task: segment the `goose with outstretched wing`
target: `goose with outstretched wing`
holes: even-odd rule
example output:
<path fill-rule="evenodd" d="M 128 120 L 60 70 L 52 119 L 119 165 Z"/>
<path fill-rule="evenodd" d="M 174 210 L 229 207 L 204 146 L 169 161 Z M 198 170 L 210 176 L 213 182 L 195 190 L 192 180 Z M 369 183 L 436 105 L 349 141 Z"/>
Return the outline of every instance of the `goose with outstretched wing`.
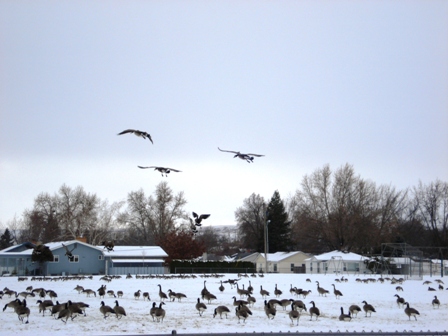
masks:
<path fill-rule="evenodd" d="M 144 166 L 138 166 L 138 168 L 142 169 L 146 169 L 153 168 L 158 171 L 161 172 L 162 176 L 166 176 L 171 172 L 181 172 L 181 171 L 176 169 L 164 167 L 154 166 L 142 167 Z"/>
<path fill-rule="evenodd" d="M 62 245 L 64 248 L 66 252 L 65 251 L 65 256 L 66 256 L 70 259 L 68 260 L 73 260 L 74 257 L 72 253 L 74 249 L 78 248 L 77 247 L 77 243 L 75 243 L 73 248 L 70 251 L 67 246 L 62 243 Z"/>
<path fill-rule="evenodd" d="M 121 135 L 129 133 L 131 133 L 139 137 L 142 137 L 143 139 L 147 139 L 151 141 L 152 144 L 153 142 L 153 141 L 150 134 L 146 132 L 132 129 L 127 129 L 117 134 L 117 135 Z"/>
<path fill-rule="evenodd" d="M 194 221 L 196 226 L 200 226 L 202 225 L 201 222 L 211 216 L 209 215 L 211 214 L 204 214 L 198 215 L 197 213 L 193 212 L 192 211 L 193 218 L 194 216 Z"/>
<path fill-rule="evenodd" d="M 253 163 L 254 157 L 262 157 L 265 155 L 250 153 L 243 153 L 235 151 L 225 150 L 223 150 L 218 147 L 219 150 L 223 152 L 227 152 L 235 154 L 234 157 L 235 158 L 237 157 L 249 163 Z"/>

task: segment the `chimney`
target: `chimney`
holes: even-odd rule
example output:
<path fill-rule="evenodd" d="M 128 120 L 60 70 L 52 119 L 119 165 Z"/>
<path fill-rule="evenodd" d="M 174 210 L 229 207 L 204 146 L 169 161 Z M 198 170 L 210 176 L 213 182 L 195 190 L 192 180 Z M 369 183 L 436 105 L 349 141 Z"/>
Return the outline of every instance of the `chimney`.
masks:
<path fill-rule="evenodd" d="M 79 242 L 87 243 L 87 238 L 85 237 L 76 237 L 76 240 L 81 241 Z"/>

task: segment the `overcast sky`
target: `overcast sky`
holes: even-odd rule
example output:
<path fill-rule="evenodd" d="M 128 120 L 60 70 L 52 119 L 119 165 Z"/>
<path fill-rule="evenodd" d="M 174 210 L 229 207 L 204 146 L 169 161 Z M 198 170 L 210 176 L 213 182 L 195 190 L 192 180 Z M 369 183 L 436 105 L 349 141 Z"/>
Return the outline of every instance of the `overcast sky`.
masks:
<path fill-rule="evenodd" d="M 186 210 L 211 214 L 205 225 L 234 224 L 234 211 L 254 192 L 269 200 L 276 189 L 284 200 L 294 193 L 304 176 L 327 164 L 335 170 L 348 162 L 362 178 L 403 189 L 439 179 L 448 182 L 448 1 L 310 1 L 33 1 L 0 0 L 0 221 L 3 225 L 33 206 L 34 198 L 41 192 L 55 193 L 64 183 L 72 187 L 83 186 L 85 190 L 111 202 L 124 200 L 129 192 L 143 189 L 150 196 L 160 181 L 166 179 L 175 193 L 183 191 L 188 202 Z M 249 164 L 218 148 L 266 155 Z M 136 165 L 171 167 L 182 171 L 166 178 L 152 170 L 139 170 Z M 154 144 L 131 135 L 116 136 L 126 128 L 140 129 L 151 134 Z"/>

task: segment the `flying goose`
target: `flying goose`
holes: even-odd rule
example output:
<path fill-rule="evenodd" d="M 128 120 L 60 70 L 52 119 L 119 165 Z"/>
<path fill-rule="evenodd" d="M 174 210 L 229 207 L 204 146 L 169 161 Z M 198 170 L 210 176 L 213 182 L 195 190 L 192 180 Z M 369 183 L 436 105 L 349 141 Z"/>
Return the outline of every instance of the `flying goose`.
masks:
<path fill-rule="evenodd" d="M 227 320 L 227 316 L 230 311 L 228 307 L 222 305 L 215 308 L 213 316 L 215 318 L 217 314 L 219 314 L 221 319 L 222 319 L 222 314 L 225 314 Z"/>
<path fill-rule="evenodd" d="M 176 169 L 164 167 L 154 166 L 148 166 L 146 167 L 140 166 L 137 167 L 141 169 L 146 169 L 153 168 L 158 171 L 163 175 L 161 176 L 165 176 L 167 177 L 170 172 L 181 172 L 181 171 Z"/>
<path fill-rule="evenodd" d="M 121 135 L 129 133 L 133 133 L 135 135 L 139 137 L 142 137 L 143 139 L 147 139 L 151 141 L 152 144 L 153 142 L 153 141 L 151 137 L 147 132 L 131 129 L 127 129 L 117 134 L 117 135 Z"/>
<path fill-rule="evenodd" d="M 73 248 L 70 251 L 67 246 L 65 246 L 62 242 L 62 245 L 64 248 L 66 252 L 65 251 L 65 256 L 67 256 L 70 261 L 73 261 L 74 257 L 72 253 L 73 250 L 76 249 L 77 245 L 77 243 L 75 243 Z"/>
<path fill-rule="evenodd" d="M 104 315 L 104 319 L 106 319 L 111 314 L 115 314 L 115 310 L 110 307 L 111 306 L 105 305 L 104 301 L 101 301 L 100 312 Z"/>
<path fill-rule="evenodd" d="M 366 301 L 362 301 L 363 304 L 364 302 L 363 310 L 364 310 L 366 314 L 366 316 L 365 314 L 366 318 L 368 313 L 371 314 L 369 315 L 370 317 L 372 312 L 376 312 L 375 308 L 370 304 L 369 305 Z"/>
<path fill-rule="evenodd" d="M 294 306 L 294 302 L 292 303 L 291 304 L 291 310 L 288 314 L 291 320 L 292 325 L 294 325 L 294 320 L 298 321 L 296 325 L 298 326 L 298 322 L 299 322 L 300 315 L 299 311 L 295 310 Z"/>
<path fill-rule="evenodd" d="M 207 309 L 207 307 L 204 303 L 200 302 L 200 297 L 199 299 L 198 297 L 197 302 L 195 306 L 196 310 L 199 312 L 199 316 L 202 316 L 203 312 Z"/>
<path fill-rule="evenodd" d="M 196 226 L 201 226 L 201 222 L 211 216 L 209 215 L 211 214 L 204 214 L 198 215 L 197 213 L 193 212 L 192 213 L 193 217 L 195 218 L 194 221 Z"/>
<path fill-rule="evenodd" d="M 223 150 L 218 147 L 219 150 L 223 152 L 227 152 L 235 154 L 233 158 L 237 157 L 249 163 L 253 163 L 254 157 L 263 157 L 264 155 L 250 153 L 244 154 L 236 151 L 224 150 Z"/>
<path fill-rule="evenodd" d="M 313 305 L 312 306 L 309 310 L 310 318 L 310 322 L 312 319 L 313 315 L 317 316 L 316 317 L 316 321 L 318 318 L 319 315 L 320 317 L 320 311 L 315 305 L 314 301 L 312 301 L 309 303 Z"/>
<path fill-rule="evenodd" d="M 103 240 L 102 245 L 104 245 L 104 249 L 106 249 L 110 252 L 115 250 L 113 250 L 114 248 L 114 241 L 112 240 L 108 240 L 110 241 L 104 241 Z"/>
<path fill-rule="evenodd" d="M 194 223 L 192 218 L 189 218 L 190 224 L 190 228 L 194 236 L 198 231 L 196 225 Z"/>
<path fill-rule="evenodd" d="M 350 311 L 348 314 L 344 314 L 343 307 L 341 307 L 340 309 L 341 311 L 341 315 L 340 313 L 339 320 L 342 321 L 351 321 Z"/>
<path fill-rule="evenodd" d="M 417 320 L 416 316 L 421 314 L 415 309 L 409 307 L 409 303 L 407 302 L 405 302 L 406 307 L 404 311 L 405 313 L 409 318 L 409 321 L 411 316 L 412 316 Z"/>

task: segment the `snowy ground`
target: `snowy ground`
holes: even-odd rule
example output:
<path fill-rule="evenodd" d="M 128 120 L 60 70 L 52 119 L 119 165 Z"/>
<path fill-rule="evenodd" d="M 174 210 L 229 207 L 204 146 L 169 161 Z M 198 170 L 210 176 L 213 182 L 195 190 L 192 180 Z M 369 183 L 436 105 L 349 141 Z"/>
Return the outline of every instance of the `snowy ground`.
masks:
<path fill-rule="evenodd" d="M 17 277 L 0 277 L 0 289 L 7 287 L 18 292 L 24 291 L 29 286 L 53 289 L 57 294 L 59 303 L 69 300 L 88 302 L 87 316 L 78 316 L 73 321 L 69 320 L 66 324 L 49 316 L 48 311 L 44 317 L 39 312 L 36 298 L 28 297 L 27 302 L 31 312 L 28 324 L 23 324 L 19 321 L 16 313 L 10 308 L 0 313 L 1 332 L 6 334 L 15 333 L 39 335 L 76 333 L 81 334 L 169 334 L 175 329 L 178 333 L 259 332 L 270 332 L 355 331 L 448 331 L 448 290 L 439 290 L 435 279 L 446 279 L 438 277 L 426 277 L 422 280 L 407 280 L 402 284 L 403 292 L 397 292 L 396 285 L 389 281 L 364 283 L 355 281 L 357 278 L 366 279 L 373 276 L 363 276 L 344 275 L 348 282 L 337 282 L 335 275 L 305 275 L 269 274 L 262 277 L 241 277 L 239 283 L 247 288 L 250 280 L 257 301 L 252 309 L 253 314 L 244 323 L 235 316 L 232 296 L 239 298 L 236 287 L 232 289 L 228 283 L 224 283 L 225 289 L 223 293 L 219 292 L 220 281 L 239 278 L 236 274 L 224 274 L 221 278 L 200 276 L 186 279 L 150 279 L 122 278 L 106 283 L 97 276 L 92 279 L 60 281 L 32 281 L 30 276 L 27 281 L 19 282 Z M 310 308 L 309 302 L 313 300 L 321 311 L 321 315 L 316 322 L 305 311 L 301 316 L 298 326 L 292 325 L 287 313 L 290 307 L 285 311 L 279 306 L 276 317 L 270 321 L 265 314 L 263 300 L 260 294 L 260 285 L 271 293 L 269 298 L 274 298 L 275 283 L 283 292 L 281 299 L 299 299 L 289 291 L 291 286 L 313 291 L 305 299 L 301 298 Z M 115 298 L 88 297 L 73 290 L 78 285 L 95 290 L 105 283 L 108 289 L 125 292 L 123 298 L 117 300 L 126 309 L 127 315 L 120 320 L 113 316 L 104 319 L 99 310 L 100 303 L 103 299 L 107 305 L 114 306 Z M 162 323 L 153 322 L 148 313 L 153 302 L 160 303 L 158 283 L 164 292 L 170 290 L 185 293 L 188 297 L 180 302 L 165 301 L 166 317 Z M 362 312 L 349 322 L 338 321 L 341 306 L 346 312 L 351 304 L 362 306 L 363 299 L 374 306 L 377 312 L 368 317 Z M 201 318 L 195 308 L 196 303 L 205 281 L 206 288 L 218 298 L 208 305 L 206 311 Z M 417 321 L 408 319 L 403 309 L 397 306 L 395 294 L 402 296 L 415 308 L 420 312 Z M 213 318 L 213 310 L 219 305 L 225 305 L 232 311 L 227 319 Z M 143 292 L 149 292 L 151 301 L 136 300 L 133 293 L 140 289 Z M 330 291 L 326 298 L 318 295 L 316 281 L 320 281 L 320 286 Z M 440 308 L 433 308 L 431 302 L 436 294 L 441 302 Z M 333 283 L 344 295 L 337 299 L 333 293 Z M 4 295 L 0 302 L 3 306 L 14 299 Z M 433 281 L 430 285 L 422 285 L 425 280 Z M 435 287 L 438 291 L 428 291 L 428 286 Z"/>

